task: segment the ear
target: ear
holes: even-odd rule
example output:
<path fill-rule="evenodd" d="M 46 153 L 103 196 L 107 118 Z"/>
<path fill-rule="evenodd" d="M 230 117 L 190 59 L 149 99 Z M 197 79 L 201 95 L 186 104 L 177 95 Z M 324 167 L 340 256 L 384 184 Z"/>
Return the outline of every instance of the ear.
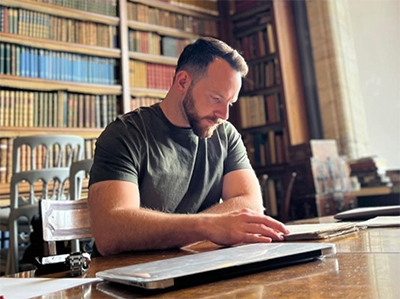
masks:
<path fill-rule="evenodd" d="M 191 84 L 191 77 L 187 71 L 183 70 L 181 70 L 176 74 L 175 81 L 175 85 L 178 91 L 182 93 L 186 93 L 189 88 Z"/>

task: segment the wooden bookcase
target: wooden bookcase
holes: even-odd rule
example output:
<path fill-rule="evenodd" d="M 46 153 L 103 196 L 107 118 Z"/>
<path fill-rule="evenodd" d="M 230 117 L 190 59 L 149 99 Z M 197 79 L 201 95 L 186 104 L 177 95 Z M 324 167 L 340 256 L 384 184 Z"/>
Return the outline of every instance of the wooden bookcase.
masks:
<path fill-rule="evenodd" d="M 70 21 L 63 30 L 84 22 L 98 26 L 109 26 L 115 39 L 109 47 L 93 45 L 92 41 L 84 43 L 60 40 L 59 36 L 53 39 L 45 38 L 37 33 L 28 35 L 6 32 L 0 27 L 0 44 L 10 44 L 17 48 L 32 48 L 49 52 L 66 53 L 115 60 L 115 83 L 103 84 L 27 77 L 20 74 L 0 73 L 0 91 L 10 89 L 31 92 L 60 92 L 71 94 L 98 96 L 109 95 L 117 98 L 116 109 L 117 114 L 125 113 L 140 105 L 150 105 L 166 96 L 168 81 L 157 87 L 157 78 L 150 82 L 139 82 L 132 76 L 141 68 L 148 69 L 148 65 L 157 65 L 151 72 L 161 73 L 160 69 L 167 69 L 168 80 L 172 81 L 171 72 L 177 62 L 177 55 L 164 55 L 167 51 L 180 52 L 167 47 L 168 43 L 177 41 L 178 47 L 203 35 L 218 37 L 244 53 L 250 67 L 250 73 L 244 84 L 239 103 L 235 105 L 231 113 L 231 120 L 240 131 L 247 146 L 256 172 L 263 183 L 267 174 L 270 181 L 263 185 L 264 192 L 275 207 L 265 200 L 270 214 L 278 217 L 280 202 L 285 193 L 287 172 L 289 160 L 288 150 L 290 146 L 308 142 L 309 136 L 297 52 L 297 47 L 290 1 L 258 1 L 255 6 L 240 12 L 234 11 L 235 1 L 202 1 L 180 0 L 163 1 L 149 0 L 104 0 L 100 2 L 112 6 L 91 7 L 85 4 L 94 2 L 79 0 L 0 0 L 0 6 L 13 9 L 14 13 L 7 21 L 11 23 L 21 10 L 34 19 L 29 22 L 45 26 L 47 18 L 53 17 L 56 23 L 66 19 Z M 76 134 L 88 139 L 96 139 L 103 127 L 60 126 L 32 127 L 6 125 L 0 120 L 0 138 L 12 138 L 23 135 L 42 134 Z M 258 44 L 249 55 L 243 47 L 244 40 L 258 35 Z M 256 72 L 260 73 L 261 69 L 274 79 L 266 84 Z M 7 191 L 9 182 L 0 182 L 0 197 Z M 275 107 L 276 113 L 268 116 L 268 106 Z M 5 59 L 5 51 L 0 53 L 0 58 Z M 148 77 L 145 73 L 139 73 L 140 78 Z M 115 10 L 115 16 L 108 15 L 111 10 Z M 70 7 L 55 5 L 67 3 Z M 260 146 L 264 153 L 260 157 Z M 257 147 L 253 146 L 255 136 Z M 82 7 L 91 10 L 86 12 Z"/>
<path fill-rule="evenodd" d="M 253 5 L 254 1 L 232 1 L 230 8 L 231 14 L 225 17 L 225 23 L 231 27 L 231 45 L 242 52 L 249 65 L 249 75 L 244 79 L 239 101 L 234 107 L 232 114 L 232 121 L 242 134 L 251 162 L 261 183 L 265 205 L 268 214 L 280 218 L 283 200 L 291 174 L 289 170 L 289 148 L 294 145 L 301 144 L 309 140 L 308 126 L 304 101 L 304 95 L 300 71 L 292 9 L 290 1 L 259 1 Z M 238 4 L 239 11 L 234 7 Z"/>
<path fill-rule="evenodd" d="M 71 126 L 68 119 L 64 119 L 65 123 L 60 126 L 60 121 L 53 124 L 49 123 L 45 126 L 19 126 L 20 110 L 24 112 L 24 94 L 20 95 L 21 101 L 17 100 L 17 92 L 33 93 L 38 96 L 48 93 L 61 93 L 86 99 L 85 96 L 101 97 L 106 95 L 115 100 L 116 114 L 124 114 L 139 105 L 149 105 L 162 99 L 166 95 L 168 83 L 163 84 L 167 88 L 159 88 L 152 86 L 136 86 L 132 84 L 132 62 L 141 62 L 146 67 L 150 64 L 156 64 L 164 69 L 169 67 L 169 75 L 177 62 L 177 57 L 164 56 L 162 50 L 156 54 L 130 50 L 130 32 L 141 32 L 141 34 L 158 36 L 160 42 L 166 37 L 182 40 L 192 41 L 200 36 L 205 22 L 212 22 L 215 30 L 213 35 L 217 37 L 219 16 L 217 8 L 217 1 L 194 1 L 172 0 L 167 2 L 152 0 L 103 0 L 99 2 L 80 0 L 0 0 L 0 17 L 6 16 L 6 21 L 0 19 L 0 43 L 4 49 L 0 51 L 0 96 L 2 91 L 4 97 L 0 100 L 0 139 L 12 139 L 18 136 L 41 134 L 73 134 L 82 136 L 89 141 L 95 140 L 104 128 L 104 122 L 97 121 L 101 126 L 85 127 L 76 120 Z M 111 84 L 105 84 L 82 82 L 73 82 L 62 75 L 52 74 L 53 78 L 40 76 L 40 61 L 32 66 L 38 74 L 31 76 L 22 75 L 21 51 L 27 49 L 35 54 L 48 53 L 56 57 L 50 63 L 56 64 L 58 53 L 67 53 L 73 57 L 93 57 L 115 61 L 112 65 L 115 79 Z M 132 7 L 140 7 L 148 12 L 168 15 L 168 17 L 149 20 L 136 20 L 132 18 Z M 104 41 L 98 37 L 95 42 L 87 35 L 86 39 L 82 37 L 84 30 L 98 30 L 96 34 L 100 36 L 99 31 L 108 29 L 109 46 L 104 46 Z M 10 149 L 1 142 L 0 149 L 0 170 L 9 169 Z M 8 197 L 9 181 L 0 181 L 0 198 Z M 77 75 L 85 81 L 85 76 L 89 77 L 90 71 L 86 66 L 71 75 Z M 5 99 L 5 90 L 14 91 L 15 99 Z M 13 114 L 13 124 L 8 117 L 7 123 L 1 115 Z M 163 20 L 172 22 L 170 26 L 154 24 Z M 87 115 L 80 111 L 79 101 L 75 113 L 83 114 L 83 123 Z M 89 113 L 98 113 L 93 118 L 103 117 L 97 109 Z M 182 20 L 186 21 L 184 29 L 173 25 L 182 25 Z M 105 69 L 95 68 L 95 73 L 101 73 Z M 42 106 L 50 110 L 60 106 Z M 5 61 L 11 57 L 15 57 L 13 61 Z M 57 70 L 57 65 L 48 72 Z M 6 45 L 10 45 L 8 53 Z M 5 31 L 5 21 L 8 27 Z M 46 67 L 42 75 L 47 72 Z M 141 13 L 141 18 L 146 14 Z M 6 14 L 3 8 L 7 8 Z"/>

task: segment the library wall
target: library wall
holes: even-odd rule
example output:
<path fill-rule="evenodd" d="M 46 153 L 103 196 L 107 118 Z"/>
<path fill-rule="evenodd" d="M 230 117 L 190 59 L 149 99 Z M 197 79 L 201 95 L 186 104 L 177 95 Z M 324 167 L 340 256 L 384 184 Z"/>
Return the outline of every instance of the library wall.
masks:
<path fill-rule="evenodd" d="M 400 169 L 400 121 L 400 90 L 399 86 L 400 78 L 400 56 L 398 50 L 400 46 L 400 2 L 395 0 L 380 1 L 376 0 L 370 1 L 363 1 L 349 0 L 349 12 L 351 19 L 351 24 L 354 35 L 354 41 L 360 78 L 361 91 L 363 96 L 369 141 L 369 152 L 387 160 L 388 169 Z"/>
<path fill-rule="evenodd" d="M 323 130 L 325 139 L 335 139 L 338 143 L 340 153 L 351 158 L 359 158 L 368 154 L 368 140 L 364 106 L 360 85 L 353 35 L 350 24 L 350 19 L 347 0 L 339 0 L 337 1 L 307 1 L 307 9 L 317 84 Z"/>

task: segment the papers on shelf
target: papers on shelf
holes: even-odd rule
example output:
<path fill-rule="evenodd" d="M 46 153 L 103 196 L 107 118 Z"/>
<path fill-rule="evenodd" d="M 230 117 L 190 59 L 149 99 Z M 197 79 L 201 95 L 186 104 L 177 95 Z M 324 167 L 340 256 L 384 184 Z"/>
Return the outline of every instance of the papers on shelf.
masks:
<path fill-rule="evenodd" d="M 334 237 L 342 235 L 347 233 L 354 232 L 358 230 L 358 228 L 355 223 L 349 222 L 344 223 L 327 223 L 309 224 L 287 225 L 286 226 L 291 233 L 284 236 L 286 241 L 305 240 L 309 240 L 322 239 Z"/>
<path fill-rule="evenodd" d="M 364 227 L 399 227 L 400 225 L 400 216 L 380 216 L 369 220 L 357 223 L 357 226 Z"/>

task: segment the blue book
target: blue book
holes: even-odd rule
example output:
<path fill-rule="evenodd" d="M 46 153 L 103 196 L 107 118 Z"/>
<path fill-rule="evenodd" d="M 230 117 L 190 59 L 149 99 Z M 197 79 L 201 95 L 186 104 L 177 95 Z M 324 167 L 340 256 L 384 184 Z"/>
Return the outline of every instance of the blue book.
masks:
<path fill-rule="evenodd" d="M 72 81 L 72 63 L 71 54 L 67 53 L 65 53 L 66 57 L 66 69 L 67 71 L 66 76 L 66 80 L 68 81 Z"/>
<path fill-rule="evenodd" d="M 30 54 L 30 50 L 29 48 L 25 48 L 25 67 L 26 65 L 25 76 L 27 77 L 31 77 L 31 63 Z"/>
<path fill-rule="evenodd" d="M 30 77 L 35 77 L 35 56 L 34 49 L 31 48 L 29 52 L 30 52 Z"/>
<path fill-rule="evenodd" d="M 60 80 L 65 81 L 66 79 L 66 64 L 65 53 L 62 52 L 60 55 L 61 56 L 60 61 L 61 61 L 60 66 L 61 67 L 60 74 L 61 72 L 60 76 Z"/>
<path fill-rule="evenodd" d="M 39 78 L 39 50 L 37 49 L 36 48 L 34 52 L 35 58 L 35 77 L 38 78 Z"/>
<path fill-rule="evenodd" d="M 48 51 L 46 50 L 44 50 L 43 59 L 43 63 L 44 75 L 44 79 L 49 79 L 48 68 Z"/>

